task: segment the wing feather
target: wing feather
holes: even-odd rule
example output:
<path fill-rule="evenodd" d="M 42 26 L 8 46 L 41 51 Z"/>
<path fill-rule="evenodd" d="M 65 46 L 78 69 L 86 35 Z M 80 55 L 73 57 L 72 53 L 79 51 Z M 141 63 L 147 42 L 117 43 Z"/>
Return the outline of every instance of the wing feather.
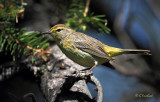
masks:
<path fill-rule="evenodd" d="M 95 56 L 102 57 L 100 58 L 105 58 L 109 60 L 111 60 L 111 56 L 110 58 L 107 53 L 102 49 L 102 45 L 104 45 L 99 41 L 98 40 L 84 34 L 79 32 L 78 31 L 76 35 L 73 35 L 74 45 L 74 46 L 83 51 L 91 54 Z"/>

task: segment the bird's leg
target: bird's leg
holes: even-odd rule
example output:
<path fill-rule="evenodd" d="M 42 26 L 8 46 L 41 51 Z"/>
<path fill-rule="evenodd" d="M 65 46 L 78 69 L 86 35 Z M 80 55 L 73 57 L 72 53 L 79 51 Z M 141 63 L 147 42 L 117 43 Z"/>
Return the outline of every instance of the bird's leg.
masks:
<path fill-rule="evenodd" d="M 87 68 L 83 68 L 85 69 L 79 70 L 82 71 L 89 70 L 91 68 L 89 67 Z"/>
<path fill-rule="evenodd" d="M 90 68 L 89 72 L 90 71 L 95 68 L 98 64 L 98 62 L 97 61 L 93 62 L 96 64 L 91 68 Z"/>

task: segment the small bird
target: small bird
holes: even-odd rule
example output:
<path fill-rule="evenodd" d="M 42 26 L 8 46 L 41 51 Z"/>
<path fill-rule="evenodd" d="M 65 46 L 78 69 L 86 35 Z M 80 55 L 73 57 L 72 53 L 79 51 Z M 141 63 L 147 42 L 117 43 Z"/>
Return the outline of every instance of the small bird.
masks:
<path fill-rule="evenodd" d="M 90 67 L 90 71 L 98 65 L 102 64 L 106 62 L 113 61 L 112 57 L 117 56 L 123 54 L 137 54 L 150 55 L 150 51 L 149 50 L 133 49 L 124 49 L 112 47 L 104 44 L 98 40 L 83 33 L 74 31 L 69 27 L 63 24 L 57 24 L 51 28 L 49 32 L 46 32 L 46 34 L 50 34 L 52 36 L 56 43 L 64 54 L 69 58 L 80 65 L 86 67 Z"/>

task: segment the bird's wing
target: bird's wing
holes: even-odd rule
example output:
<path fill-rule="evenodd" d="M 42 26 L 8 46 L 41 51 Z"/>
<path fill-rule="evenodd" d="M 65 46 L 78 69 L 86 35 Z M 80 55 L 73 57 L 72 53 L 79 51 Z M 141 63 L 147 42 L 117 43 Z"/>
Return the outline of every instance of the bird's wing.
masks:
<path fill-rule="evenodd" d="M 79 34 L 73 35 L 74 45 L 75 47 L 83 51 L 91 54 L 95 56 L 102 57 L 100 58 L 105 58 L 109 60 L 112 60 L 110 56 L 109 58 L 109 55 L 104 51 L 102 47 L 103 45 L 101 42 L 96 39 L 93 38 L 84 34 L 77 32 Z"/>

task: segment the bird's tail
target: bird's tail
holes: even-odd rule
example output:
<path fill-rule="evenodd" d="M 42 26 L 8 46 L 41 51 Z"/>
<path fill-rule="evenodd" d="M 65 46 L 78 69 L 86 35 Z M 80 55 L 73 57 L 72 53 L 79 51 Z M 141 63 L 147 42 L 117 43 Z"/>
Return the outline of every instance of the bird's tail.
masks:
<path fill-rule="evenodd" d="M 134 49 L 125 49 L 117 48 L 105 45 L 104 44 L 103 48 L 106 53 L 111 57 L 112 57 L 123 54 L 138 54 L 147 55 L 151 55 L 150 50 Z"/>
<path fill-rule="evenodd" d="M 125 54 L 138 54 L 147 55 L 151 55 L 150 50 L 146 50 L 136 49 L 122 49 L 121 51 Z"/>

